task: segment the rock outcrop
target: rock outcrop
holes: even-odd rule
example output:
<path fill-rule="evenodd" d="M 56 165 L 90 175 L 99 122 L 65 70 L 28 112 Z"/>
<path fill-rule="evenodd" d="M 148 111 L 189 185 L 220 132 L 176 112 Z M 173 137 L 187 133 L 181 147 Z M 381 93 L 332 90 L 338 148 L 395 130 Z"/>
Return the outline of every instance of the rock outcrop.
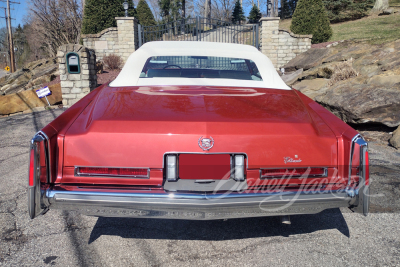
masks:
<path fill-rule="evenodd" d="M 393 132 L 393 136 L 391 137 L 389 141 L 392 146 L 398 149 L 400 149 L 400 127 L 398 127 L 396 131 Z"/>
<path fill-rule="evenodd" d="M 27 90 L 18 93 L 0 96 L 0 116 L 5 115 L 26 111 L 35 111 L 35 109 L 42 107 L 46 107 L 48 104 L 44 98 L 40 99 L 37 97 L 35 90 Z M 50 85 L 49 88 L 52 93 L 51 95 L 47 97 L 51 105 L 62 102 L 62 97 L 61 88 L 60 84 Z"/>
<path fill-rule="evenodd" d="M 0 79 L 0 95 L 4 95 L 13 94 L 24 91 L 24 90 L 35 89 L 41 86 L 41 84 L 49 82 L 57 77 L 58 65 L 55 58 L 50 59 L 44 59 L 32 62 L 27 64 L 21 69 Z"/>
<path fill-rule="evenodd" d="M 294 70 L 304 68 L 305 70 L 292 87 L 307 95 L 327 108 L 346 122 L 357 124 L 365 124 L 370 123 L 384 125 L 390 127 L 400 126 L 400 40 L 382 45 L 372 45 L 347 41 L 330 48 L 325 48 L 324 52 L 320 51 L 315 55 L 305 53 L 295 58 L 285 66 L 286 70 L 290 69 Z M 331 77 L 335 71 L 335 66 L 344 61 L 352 62 L 352 66 L 358 76 L 347 79 L 330 82 Z"/>

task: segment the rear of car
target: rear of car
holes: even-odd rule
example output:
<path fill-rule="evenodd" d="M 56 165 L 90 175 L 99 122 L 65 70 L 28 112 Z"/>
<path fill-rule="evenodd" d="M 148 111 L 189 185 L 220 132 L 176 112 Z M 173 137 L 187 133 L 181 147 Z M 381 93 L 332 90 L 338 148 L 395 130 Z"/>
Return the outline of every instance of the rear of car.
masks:
<path fill-rule="evenodd" d="M 32 140 L 29 176 L 29 213 L 32 218 L 53 208 L 77 210 L 85 214 L 99 216 L 169 218 L 201 220 L 316 213 L 328 208 L 347 207 L 364 214 L 368 214 L 369 188 L 367 144 L 358 133 L 313 101 L 300 93 L 287 88 L 276 73 L 266 72 L 267 66 L 256 57 L 263 54 L 244 48 L 242 57 L 233 56 L 241 46 L 228 46 L 233 52 L 215 49 L 212 55 L 206 55 L 208 50 L 178 51 L 168 47 L 169 41 L 157 54 L 157 44 L 150 45 L 137 55 L 133 54 L 116 80 L 95 90 L 38 133 Z M 144 64 L 140 68 L 129 63 L 138 61 Z"/>

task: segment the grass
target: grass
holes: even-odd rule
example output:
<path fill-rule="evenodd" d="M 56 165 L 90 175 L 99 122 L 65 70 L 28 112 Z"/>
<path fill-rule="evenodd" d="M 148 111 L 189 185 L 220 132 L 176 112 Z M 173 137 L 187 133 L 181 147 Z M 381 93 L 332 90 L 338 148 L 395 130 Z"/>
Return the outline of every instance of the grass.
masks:
<path fill-rule="evenodd" d="M 400 13 L 395 14 L 386 16 L 372 16 L 364 18 L 359 20 L 336 24 L 332 24 L 333 34 L 330 41 L 346 40 L 350 39 L 361 40 L 368 40 L 372 44 L 381 44 L 400 39 Z"/>
<path fill-rule="evenodd" d="M 389 42 L 400 39 L 400 9 L 399 12 L 391 15 L 381 16 L 374 15 L 357 20 L 335 24 L 331 24 L 333 31 L 333 35 L 329 41 L 336 41 L 353 39 L 356 40 L 366 40 L 372 44 L 380 44 Z M 280 25 L 280 29 L 289 30 L 291 23 L 291 19 L 287 19 L 285 20 L 281 20 Z M 398 2 L 400 6 L 400 0 L 392 0 L 390 3 L 391 7 Z"/>
<path fill-rule="evenodd" d="M 390 0 L 389 3 L 390 6 L 393 7 L 397 6 L 400 7 L 400 0 Z"/>

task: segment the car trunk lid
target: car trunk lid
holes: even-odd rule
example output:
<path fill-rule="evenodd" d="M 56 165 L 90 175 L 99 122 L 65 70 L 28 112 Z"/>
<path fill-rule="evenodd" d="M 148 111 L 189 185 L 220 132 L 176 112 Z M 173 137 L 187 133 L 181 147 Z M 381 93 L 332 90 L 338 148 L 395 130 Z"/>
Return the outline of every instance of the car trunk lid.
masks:
<path fill-rule="evenodd" d="M 322 122 L 310 117 L 306 107 L 294 91 L 287 90 L 211 87 L 156 87 L 104 88 L 98 98 L 89 105 L 69 129 L 65 137 L 64 156 L 64 167 L 81 166 L 143 167 L 158 169 L 163 168 L 164 154 L 169 153 L 208 153 L 225 154 L 242 153 L 247 156 L 247 169 L 267 168 L 273 166 L 337 166 L 337 141 L 331 130 Z M 200 143 L 201 138 L 213 138 L 213 145 L 211 149 L 202 150 Z"/>

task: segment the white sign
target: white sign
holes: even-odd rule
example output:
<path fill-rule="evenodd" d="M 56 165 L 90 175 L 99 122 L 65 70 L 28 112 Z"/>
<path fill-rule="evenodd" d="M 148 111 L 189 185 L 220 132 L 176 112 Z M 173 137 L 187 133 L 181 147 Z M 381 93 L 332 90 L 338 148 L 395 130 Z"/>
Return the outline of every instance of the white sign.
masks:
<path fill-rule="evenodd" d="M 37 94 L 39 98 L 42 98 L 47 96 L 51 94 L 51 92 L 47 86 L 46 87 L 36 90 L 36 94 Z"/>

